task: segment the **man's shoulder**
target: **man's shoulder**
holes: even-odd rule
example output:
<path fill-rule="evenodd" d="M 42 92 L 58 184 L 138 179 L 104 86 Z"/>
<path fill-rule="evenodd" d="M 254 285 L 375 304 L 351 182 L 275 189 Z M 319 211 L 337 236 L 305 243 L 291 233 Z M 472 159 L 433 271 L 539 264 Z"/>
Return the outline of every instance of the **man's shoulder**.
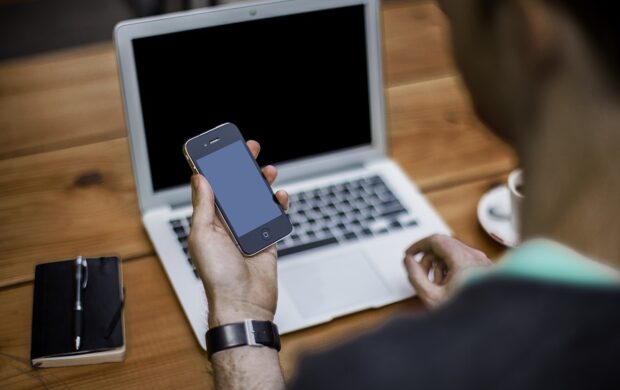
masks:
<path fill-rule="evenodd" d="M 604 313 L 620 301 L 620 291 L 579 288 L 511 278 L 493 278 L 466 286 L 451 300 L 442 307 L 432 311 L 399 316 L 380 328 L 338 346 L 327 352 L 307 356 L 302 362 L 299 376 L 295 384 L 302 388 L 398 388 L 414 382 L 417 388 L 442 388 L 459 383 L 459 388 L 491 388 L 521 356 L 531 355 L 537 340 L 545 340 L 552 332 L 560 342 L 587 325 L 579 319 L 579 312 L 587 316 L 610 318 L 620 324 L 620 314 Z M 557 327 L 557 318 L 571 318 L 572 322 L 569 326 Z M 553 359 L 551 350 L 548 355 L 538 358 Z M 567 300 L 572 303 L 570 307 L 564 304 Z M 592 299 L 597 303 L 592 307 Z M 484 367 L 484 375 L 479 374 Z"/>

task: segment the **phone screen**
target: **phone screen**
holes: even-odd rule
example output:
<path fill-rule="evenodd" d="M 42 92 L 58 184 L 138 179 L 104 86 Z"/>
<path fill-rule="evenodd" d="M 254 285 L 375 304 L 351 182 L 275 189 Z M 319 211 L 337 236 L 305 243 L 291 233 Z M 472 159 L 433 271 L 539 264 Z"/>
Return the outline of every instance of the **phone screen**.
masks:
<path fill-rule="evenodd" d="M 209 182 L 219 203 L 221 210 L 226 216 L 230 226 L 237 236 L 242 236 L 280 216 L 282 212 L 280 208 L 275 202 L 271 191 L 260 174 L 256 169 L 255 165 L 242 140 L 232 143 L 213 153 L 205 156 L 196 161 L 199 170 Z"/>

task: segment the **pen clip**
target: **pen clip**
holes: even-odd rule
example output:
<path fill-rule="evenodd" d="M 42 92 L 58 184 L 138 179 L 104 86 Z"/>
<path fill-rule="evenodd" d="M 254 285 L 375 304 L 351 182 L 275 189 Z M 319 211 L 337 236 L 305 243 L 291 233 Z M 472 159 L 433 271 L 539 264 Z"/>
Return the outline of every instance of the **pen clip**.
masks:
<path fill-rule="evenodd" d="M 82 289 L 85 289 L 88 283 L 88 268 L 87 261 L 85 258 L 82 262 L 83 279 L 82 285 Z"/>

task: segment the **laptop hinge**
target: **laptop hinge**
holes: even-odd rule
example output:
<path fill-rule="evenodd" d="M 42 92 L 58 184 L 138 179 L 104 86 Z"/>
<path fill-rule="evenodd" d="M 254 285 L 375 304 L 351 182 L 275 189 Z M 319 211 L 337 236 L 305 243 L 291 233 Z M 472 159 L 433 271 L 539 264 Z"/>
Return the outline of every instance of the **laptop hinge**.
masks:
<path fill-rule="evenodd" d="M 172 204 L 170 205 L 171 209 L 176 210 L 174 209 L 184 208 L 190 206 L 191 206 L 191 201 L 189 202 L 185 202 Z"/>
<path fill-rule="evenodd" d="M 328 169 L 306 174 L 297 175 L 293 178 L 287 178 L 287 180 L 277 181 L 278 186 L 286 185 L 287 183 L 291 183 L 308 180 L 315 178 L 324 176 L 327 174 L 336 174 L 341 172 L 363 168 L 366 164 L 358 162 L 342 166 L 335 170 L 331 169 Z M 186 207 L 191 206 L 191 201 L 189 202 L 184 202 L 171 204 L 170 206 L 173 210 Z"/>
<path fill-rule="evenodd" d="M 277 180 L 276 184 L 279 186 L 286 185 L 287 183 L 291 183 L 308 180 L 315 178 L 321 177 L 330 174 L 336 174 L 341 172 L 363 168 L 365 164 L 360 162 L 355 163 L 344 165 L 336 169 L 327 169 L 314 172 L 306 174 L 295 175 L 295 177 L 290 177 L 284 180 Z"/>

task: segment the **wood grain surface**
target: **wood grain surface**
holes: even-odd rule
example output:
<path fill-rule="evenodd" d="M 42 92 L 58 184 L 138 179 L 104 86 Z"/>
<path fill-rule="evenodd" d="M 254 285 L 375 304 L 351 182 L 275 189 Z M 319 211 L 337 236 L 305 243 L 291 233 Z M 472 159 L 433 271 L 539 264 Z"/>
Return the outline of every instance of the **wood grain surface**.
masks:
<path fill-rule="evenodd" d="M 127 138 L 119 139 L 14 158 L 0 161 L 0 226 L 0 254 L 0 286 L 32 280 L 35 264 L 47 260 L 69 258 L 82 254 L 92 256 L 109 253 L 116 253 L 125 259 L 152 253 L 152 248 L 141 223 L 129 159 Z"/>

